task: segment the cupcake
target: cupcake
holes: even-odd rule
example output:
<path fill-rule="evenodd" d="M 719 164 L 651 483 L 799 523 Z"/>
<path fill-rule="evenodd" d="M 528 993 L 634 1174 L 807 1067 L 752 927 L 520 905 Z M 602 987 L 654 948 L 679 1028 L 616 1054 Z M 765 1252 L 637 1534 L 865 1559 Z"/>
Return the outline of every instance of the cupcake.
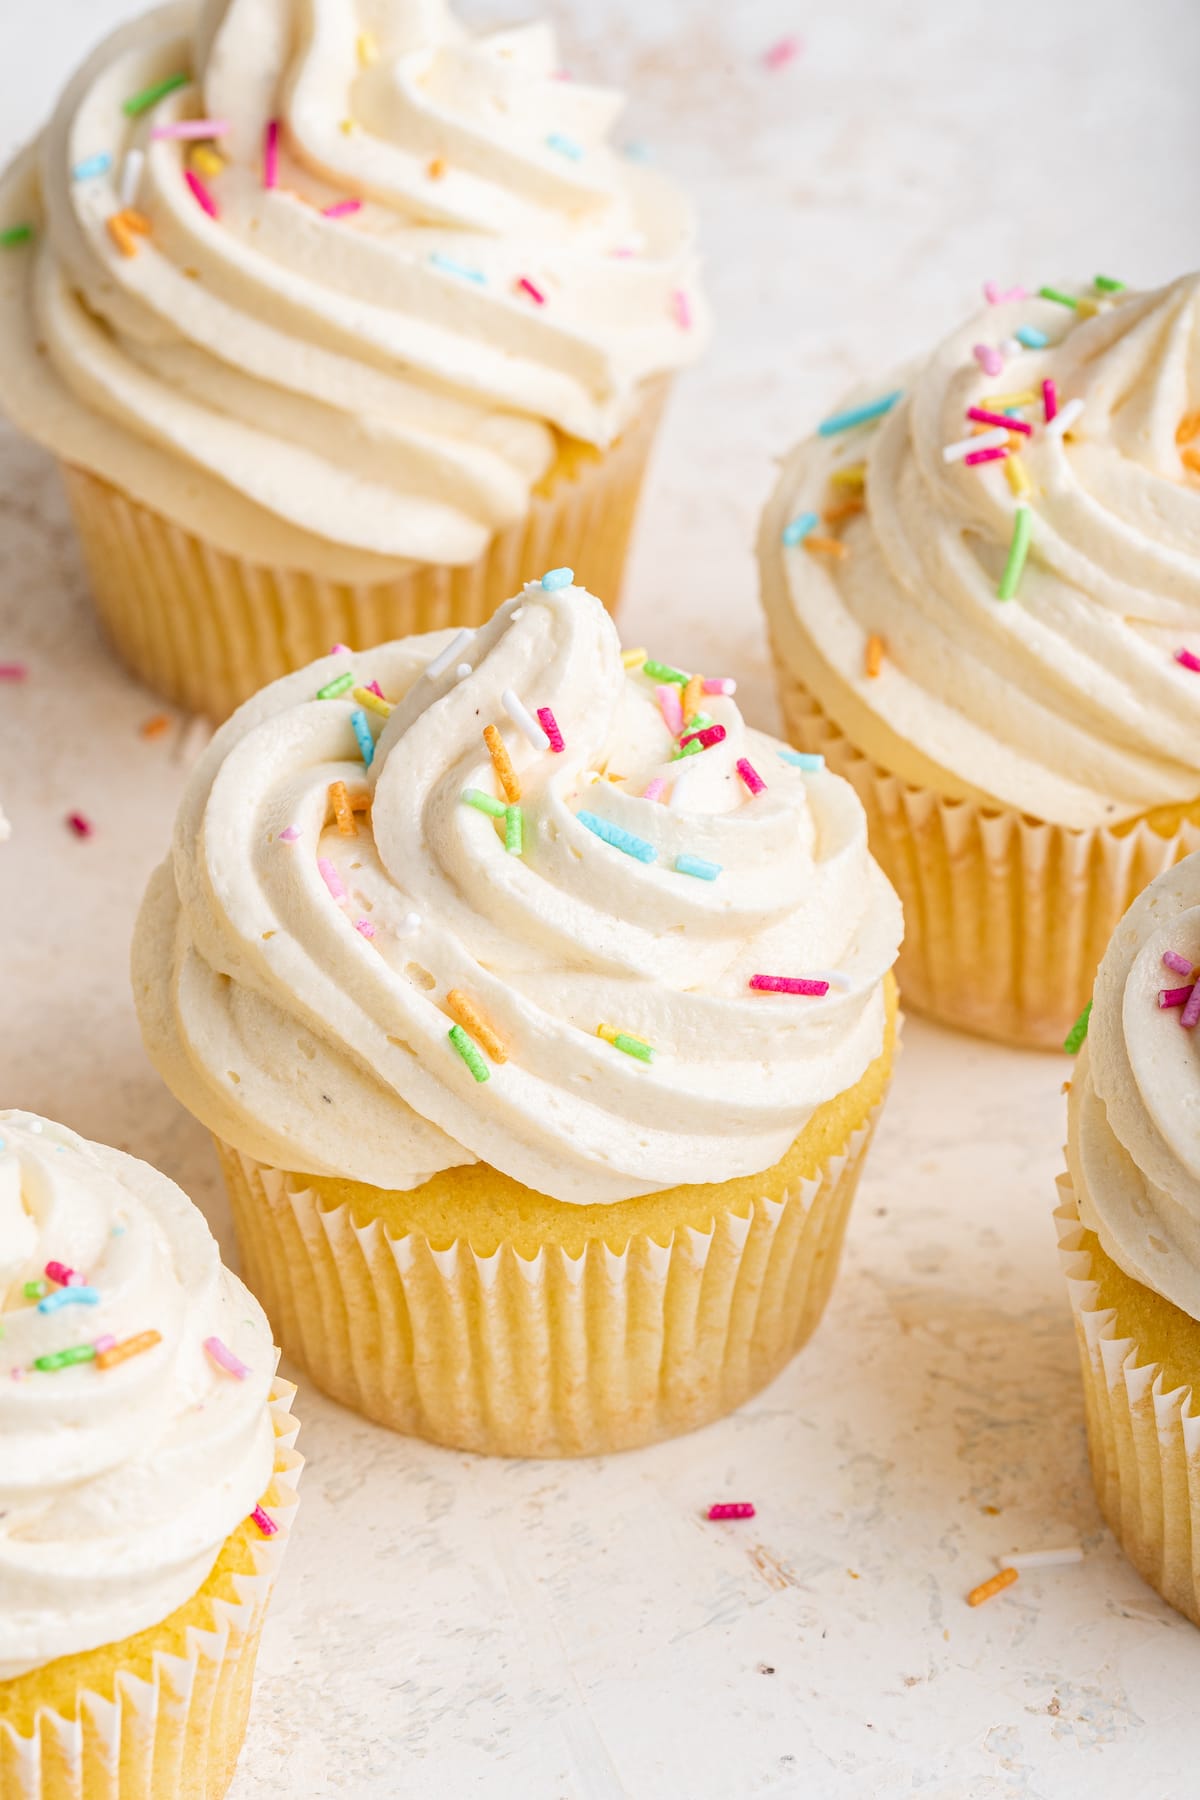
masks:
<path fill-rule="evenodd" d="M 1068 1174 L 1060 1178 L 1059 1232 L 1080 1347 L 1092 1468 L 1102 1511 L 1137 1571 L 1174 1606 L 1200 1625 L 1200 1489 L 1197 1484 L 1198 1425 L 1192 1395 L 1200 1383 L 1200 1163 L 1194 1119 L 1199 1089 L 1196 1030 L 1200 1008 L 1200 859 L 1194 856 L 1157 877 L 1120 922 L 1099 969 L 1087 1035 L 1069 1091 Z"/>
<path fill-rule="evenodd" d="M 849 784 L 743 725 L 729 678 L 704 678 L 621 649 L 609 614 L 561 568 L 528 585 L 479 632 L 428 636 L 324 660 L 265 689 L 224 725 L 191 775 L 167 861 L 151 880 L 134 937 L 133 979 L 145 1044 L 165 1082 L 216 1138 L 248 1275 L 286 1350 L 336 1399 L 393 1428 L 470 1450 L 516 1455 L 596 1453 L 664 1438 L 722 1415 L 772 1378 L 816 1325 L 834 1277 L 847 1212 L 891 1069 L 896 1009 L 889 974 L 902 928 L 897 900 L 867 852 L 864 814 Z"/>
<path fill-rule="evenodd" d="M 565 79 L 546 26 L 470 35 L 442 4 L 301 5 L 298 0 L 210 0 L 200 8 L 159 8 L 109 36 L 70 82 L 47 128 L 0 182 L 0 406 L 59 459 L 99 611 L 117 649 L 140 677 L 174 702 L 221 718 L 261 685 L 347 641 L 359 647 L 435 627 L 482 624 L 524 578 L 575 553 L 585 576 L 615 601 L 641 480 L 670 375 L 697 352 L 705 333 L 689 211 L 669 181 L 610 147 L 619 96 Z"/>
<path fill-rule="evenodd" d="M 1101 278 L 1094 292 L 1003 296 L 930 359 L 852 399 L 788 459 L 763 519 L 759 550 L 765 603 L 789 733 L 798 746 L 821 753 L 854 784 L 867 810 L 872 848 L 902 896 L 907 932 L 898 972 L 905 1001 L 943 1021 L 1013 1043 L 1057 1048 L 1088 995 L 1100 955 L 1133 897 L 1200 842 L 1200 376 L 1191 348 L 1199 314 L 1200 276 L 1134 295 Z"/>
<path fill-rule="evenodd" d="M 203 1217 L 174 1184 L 145 1164 L 25 1112 L 0 1112 L 0 1768 L 3 1800 L 172 1800 L 182 1793 L 217 1800 L 228 1788 L 244 1733 L 259 1635 L 291 1521 L 300 1464 L 289 1410 L 294 1388 L 274 1378 L 277 1353 L 261 1309 L 223 1265 Z"/>

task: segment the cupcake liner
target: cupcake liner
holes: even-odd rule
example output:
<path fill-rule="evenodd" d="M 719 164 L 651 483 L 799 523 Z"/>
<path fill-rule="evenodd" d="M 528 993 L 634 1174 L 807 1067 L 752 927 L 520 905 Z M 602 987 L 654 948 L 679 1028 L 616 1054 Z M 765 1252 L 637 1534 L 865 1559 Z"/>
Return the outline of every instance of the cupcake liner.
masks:
<path fill-rule="evenodd" d="M 294 1447 L 299 1425 L 289 1414 L 296 1387 L 277 1378 L 269 1400 L 276 1434 L 275 1466 L 265 1501 L 280 1528 L 273 1537 L 252 1540 L 253 1574 L 236 1576 L 237 1601 L 215 1596 L 208 1602 L 212 1629 L 187 1628 L 185 1655 L 156 1649 L 151 1680 L 120 1670 L 112 1679 L 110 1693 L 78 1688 L 68 1713 L 53 1706 L 38 1707 L 31 1732 L 22 1734 L 10 1720 L 0 1719 L 0 1800 L 221 1800 L 231 1781 L 245 1731 L 259 1639 L 297 1504 L 295 1492 L 303 1460 Z M 163 1622 L 164 1639 L 170 1641 L 170 1619 Z"/>
<path fill-rule="evenodd" d="M 1113 932 L 1135 897 L 1161 873 L 1200 847 L 1200 827 L 1186 819 L 1164 836 L 1144 819 L 1123 828 L 1070 829 L 909 785 L 860 753 L 777 656 L 779 695 L 788 736 L 801 750 L 823 753 L 830 768 L 853 784 L 866 810 L 871 850 L 901 897 L 906 931 L 896 970 L 905 1006 L 953 1026 L 1016 1045 L 1059 1049 L 1091 993 L 1095 974 Z"/>
<path fill-rule="evenodd" d="M 66 463 L 61 468 L 97 609 L 116 651 L 139 678 L 171 702 L 219 722 L 264 684 L 324 656 L 336 641 L 358 648 L 444 627 L 480 626 L 529 579 L 554 566 L 571 565 L 580 581 L 615 611 L 644 472 L 670 384 L 665 378 L 651 385 L 639 411 L 616 442 L 604 453 L 567 441 L 554 470 L 534 493 L 526 516 L 495 534 L 480 559 L 463 567 L 410 563 L 384 582 L 354 583 L 263 564 L 220 551 L 89 471 Z"/>
<path fill-rule="evenodd" d="M 744 1214 L 721 1206 L 721 1187 L 715 1188 L 709 1230 L 679 1227 L 665 1244 L 635 1234 L 618 1250 L 593 1239 L 578 1257 L 546 1245 L 530 1260 L 504 1242 L 490 1255 L 477 1254 L 464 1237 L 441 1249 L 416 1232 L 390 1238 L 379 1219 L 356 1225 L 349 1204 L 327 1205 L 303 1178 L 268 1167 L 218 1141 L 248 1284 L 263 1303 L 280 1343 L 326 1393 L 392 1429 L 458 1448 L 508 1456 L 582 1455 L 638 1446 L 686 1431 L 724 1415 L 769 1381 L 816 1328 L 832 1287 L 852 1198 L 879 1110 L 878 1104 L 813 1178 L 760 1195 Z"/>
<path fill-rule="evenodd" d="M 1118 1335 L 1118 1311 L 1097 1306 L 1098 1284 L 1093 1278 L 1092 1237 L 1081 1224 L 1077 1196 L 1069 1174 L 1058 1179 L 1060 1203 L 1055 1212 L 1060 1258 L 1067 1280 L 1079 1346 L 1086 1407 L 1087 1438 L 1095 1488 L 1103 1515 L 1137 1572 L 1175 1608 L 1200 1626 L 1200 1415 L 1194 1411 L 1191 1387 L 1167 1388 L 1161 1365 L 1145 1353 L 1135 1338 Z"/>

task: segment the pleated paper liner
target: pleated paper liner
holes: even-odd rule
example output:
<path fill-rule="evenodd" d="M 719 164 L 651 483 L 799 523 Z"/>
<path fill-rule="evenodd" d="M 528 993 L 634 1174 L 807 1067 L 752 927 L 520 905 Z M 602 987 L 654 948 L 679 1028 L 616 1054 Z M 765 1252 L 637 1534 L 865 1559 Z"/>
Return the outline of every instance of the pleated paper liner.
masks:
<path fill-rule="evenodd" d="M 270 1397 L 277 1449 L 273 1476 L 262 1503 L 279 1528 L 268 1538 L 249 1519 L 228 1539 L 212 1573 L 197 1594 L 162 1623 L 116 1645 L 61 1660 L 0 1685 L 0 1800 L 220 1800 L 230 1785 L 245 1732 L 259 1638 L 292 1523 L 302 1459 L 294 1448 L 299 1424 L 289 1415 L 295 1387 L 277 1378 Z"/>
<path fill-rule="evenodd" d="M 1137 1572 L 1175 1608 L 1200 1626 L 1200 1418 L 1192 1393 L 1200 1378 L 1200 1324 L 1120 1271 L 1080 1220 L 1078 1199 L 1069 1174 L 1058 1178 L 1060 1203 L 1055 1213 L 1061 1260 L 1067 1280 L 1078 1340 L 1086 1407 L 1088 1447 L 1095 1487 L 1103 1515 Z"/>
<path fill-rule="evenodd" d="M 1135 897 L 1162 872 L 1200 847 L 1200 826 L 1175 811 L 1123 827 L 1074 830 L 908 785 L 860 753 L 777 656 L 779 696 L 789 739 L 802 750 L 822 753 L 831 769 L 853 783 L 867 813 L 870 848 L 901 897 L 906 931 L 897 967 L 904 1006 L 956 1027 L 1015 1045 L 1058 1049 L 1092 992 L 1094 975 L 1113 932 Z"/>
<path fill-rule="evenodd" d="M 666 377 L 651 384 L 639 410 L 619 439 L 603 453 L 573 440 L 561 440 L 557 463 L 535 492 L 525 518 L 495 535 L 478 561 L 463 567 L 411 564 L 383 583 L 350 583 L 253 562 L 216 549 L 90 472 L 66 463 L 61 469 L 97 608 L 116 651 L 139 678 L 169 701 L 218 722 L 265 684 L 326 654 L 336 641 L 357 649 L 432 629 L 481 625 L 528 580 L 556 566 L 572 566 L 578 581 L 615 610 L 644 473 L 670 385 Z"/>

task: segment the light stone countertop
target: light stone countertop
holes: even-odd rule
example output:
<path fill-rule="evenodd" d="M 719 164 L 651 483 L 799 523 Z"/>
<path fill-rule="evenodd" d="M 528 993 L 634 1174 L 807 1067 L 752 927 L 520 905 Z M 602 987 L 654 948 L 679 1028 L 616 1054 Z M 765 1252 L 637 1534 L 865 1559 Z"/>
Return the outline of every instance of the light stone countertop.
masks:
<path fill-rule="evenodd" d="M 773 1387 L 731 1420 L 667 1447 L 583 1465 L 485 1463 L 389 1435 L 304 1389 L 297 1400 L 307 1465 L 298 1529 L 262 1646 L 256 1704 L 232 1800 L 400 1800 L 484 1795 L 536 1800 L 741 1800 L 745 1796 L 950 1800 L 1168 1800 L 1193 1791 L 1200 1638 L 1131 1573 L 1098 1520 L 1086 1464 L 1076 1353 L 1051 1227 L 1066 1060 L 1007 1052 L 912 1021 L 889 1108 L 860 1192 L 841 1279 L 818 1337 Z M 1194 1 L 962 0 L 561 0 L 566 63 L 636 92 L 628 129 L 688 181 L 699 199 L 720 336 L 704 366 L 680 385 L 648 495 L 622 629 L 686 664 L 738 675 L 752 720 L 775 722 L 749 545 L 779 451 L 857 378 L 886 370 L 955 325 L 987 276 L 1033 283 L 1105 272 L 1150 285 L 1200 261 L 1200 161 L 1195 106 L 1200 20 Z M 56 477 L 41 454 L 0 434 L 0 660 L 28 659 L 31 680 L 0 689 L 0 798 L 15 834 L 0 853 L 0 1103 L 34 1108 L 158 1163 L 194 1195 L 233 1254 L 227 1214 L 207 1137 L 169 1099 L 141 1052 L 126 981 L 127 942 L 140 889 L 163 849 L 186 767 L 186 722 L 151 744 L 137 730 L 158 705 L 113 663 L 92 623 Z M 32 130 L 87 43 L 129 9 L 121 0 L 45 0 L 5 16 L 0 71 L 0 137 L 14 144 Z M 1076 1542 L 1085 1564 L 1032 1575 L 977 1612 L 962 1599 L 1004 1553 Z M 717 1527 L 700 1516 L 714 1498 L 752 1498 L 757 1520 Z M 808 40 L 802 60 L 769 75 L 761 52 L 791 30 Z M 76 841 L 62 821 L 76 807 L 96 821 L 95 837 Z M 489 0 L 470 16 L 507 17 L 521 6 Z"/>

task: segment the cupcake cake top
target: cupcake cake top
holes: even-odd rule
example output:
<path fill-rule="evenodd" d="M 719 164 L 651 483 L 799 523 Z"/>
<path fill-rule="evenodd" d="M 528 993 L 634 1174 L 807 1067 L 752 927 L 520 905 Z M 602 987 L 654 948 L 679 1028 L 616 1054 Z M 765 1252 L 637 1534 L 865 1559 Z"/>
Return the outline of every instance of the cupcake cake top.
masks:
<path fill-rule="evenodd" d="M 158 8 L 109 36 L 70 82 L 40 140 L 14 163 L 0 189 L 0 393 L 9 416 L 65 460 L 92 469 L 218 547 L 272 563 L 365 580 L 406 559 L 455 564 L 474 560 L 495 530 L 521 517 L 563 434 L 605 447 L 640 405 L 648 381 L 691 360 L 705 335 L 690 212 L 670 182 L 611 147 L 620 97 L 566 78 L 547 26 L 471 35 L 439 0 L 213 0 Z"/>
<path fill-rule="evenodd" d="M 860 393 L 789 457 L 764 519 L 760 547 L 771 631 L 780 654 L 858 748 L 903 778 L 952 796 L 989 801 L 1071 828 L 1116 824 L 1200 790 L 1200 276 L 1188 276 L 1159 291 L 1134 294 L 1101 277 L 1090 291 L 1004 294 L 921 364 Z"/>
<path fill-rule="evenodd" d="M 203 1217 L 177 1186 L 146 1164 L 26 1112 L 0 1113 L 0 1682 L 55 1659 L 122 1639 L 164 1619 L 202 1585 L 226 1537 L 255 1508 L 271 1477 L 275 1435 L 267 1406 L 276 1360 L 269 1327 L 258 1304 L 223 1266 Z"/>
<path fill-rule="evenodd" d="M 265 689 L 223 726 L 190 777 L 169 860 L 151 881 L 134 938 L 134 987 L 146 1044 L 165 1081 L 191 1111 L 234 1147 L 289 1171 L 343 1176 L 394 1189 L 477 1159 L 565 1202 L 611 1202 L 696 1180 L 719 1182 L 775 1163 L 817 1106 L 855 1083 L 883 1045 L 884 981 L 902 935 L 898 902 L 867 851 L 864 814 L 849 784 L 744 725 L 727 678 L 704 679 L 621 648 L 606 610 L 560 569 L 529 585 L 478 632 L 442 633 L 328 658 Z"/>

